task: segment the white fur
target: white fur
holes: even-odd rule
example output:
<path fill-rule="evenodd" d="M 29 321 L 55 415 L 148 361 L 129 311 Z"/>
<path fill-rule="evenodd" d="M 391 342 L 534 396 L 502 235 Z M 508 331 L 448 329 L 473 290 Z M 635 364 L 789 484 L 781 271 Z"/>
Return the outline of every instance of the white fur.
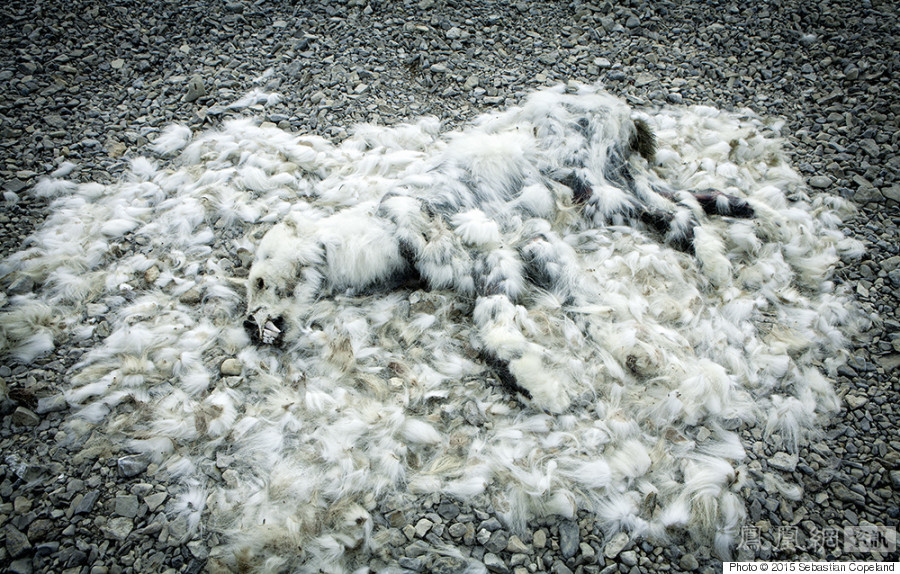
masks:
<path fill-rule="evenodd" d="M 33 294 L 0 297 L 0 347 L 11 361 L 34 362 L 72 335 L 90 346 L 69 376 L 70 433 L 114 433 L 127 450 L 150 457 L 181 488 L 167 512 L 184 516 L 195 531 L 215 532 L 221 543 L 216 555 L 227 562 L 241 555 L 257 570 L 344 570 L 372 564 L 387 530 L 377 513 L 413 504 L 418 493 L 438 493 L 482 504 L 490 500 L 511 528 L 523 528 L 536 516 L 588 511 L 608 535 L 619 530 L 665 542 L 672 528 L 690 533 L 696 543 L 727 554 L 743 519 L 741 437 L 726 426 L 740 420 L 793 450 L 839 405 L 832 382 L 857 319 L 848 293 L 828 279 L 839 257 L 859 256 L 860 246 L 842 236 L 839 226 L 847 204 L 795 194 L 804 185 L 762 119 L 705 108 L 642 114 L 660 138 L 655 165 L 626 157 L 636 188 L 612 181 L 615 159 L 606 152 L 627 141 L 634 129 L 627 105 L 594 88 L 574 85 L 540 91 L 510 110 L 486 115 L 458 132 L 442 133 L 438 120 L 427 119 L 394 128 L 364 126 L 339 145 L 238 119 L 209 134 L 169 127 L 153 143 L 162 161 L 134 160 L 129 175 L 113 185 L 61 183 L 59 172 L 37 191 L 53 198 L 46 223 L 0 266 L 3 285 L 33 283 Z M 712 187 L 746 199 L 757 215 L 746 220 L 705 216 L 690 196 L 662 197 L 652 186 L 674 190 Z M 250 310 L 287 321 L 281 348 L 252 344 L 242 325 Z M 667 233 L 658 233 L 627 212 L 643 205 L 667 211 L 674 221 Z M 405 271 L 418 272 L 428 289 L 379 290 Z M 578 206 L 563 178 L 574 170 L 592 189 L 592 196 Z M 772 474 L 760 479 L 775 496 L 797 497 L 802 493 Z M 497 383 L 506 368 L 531 401 Z M 670 247 L 694 231 L 696 256 Z M 225 377 L 219 369 L 227 356 L 239 360 L 240 374 Z M 269 95 L 254 92 L 239 107 L 270 102 Z M 122 250 L 117 243 L 127 233 L 140 248 Z"/>

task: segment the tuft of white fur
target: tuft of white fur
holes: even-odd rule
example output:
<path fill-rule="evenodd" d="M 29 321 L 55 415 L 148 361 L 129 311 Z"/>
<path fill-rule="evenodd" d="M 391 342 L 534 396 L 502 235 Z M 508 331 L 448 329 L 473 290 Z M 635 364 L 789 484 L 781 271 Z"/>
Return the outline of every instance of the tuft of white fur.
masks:
<path fill-rule="evenodd" d="M 472 246 L 487 247 L 499 243 L 500 239 L 500 231 L 497 222 L 487 217 L 486 213 L 476 209 L 454 215 L 452 221 L 456 231 L 464 242 Z"/>
<path fill-rule="evenodd" d="M 158 154 L 164 156 L 171 155 L 184 149 L 190 142 L 193 136 L 191 129 L 186 126 L 179 124 L 173 124 L 166 127 L 158 137 L 153 141 L 153 150 Z"/>

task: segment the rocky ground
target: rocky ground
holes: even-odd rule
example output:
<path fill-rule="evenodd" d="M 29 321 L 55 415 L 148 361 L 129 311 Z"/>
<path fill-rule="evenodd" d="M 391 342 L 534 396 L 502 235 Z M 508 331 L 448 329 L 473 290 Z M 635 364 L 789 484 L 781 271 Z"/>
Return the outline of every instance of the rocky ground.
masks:
<path fill-rule="evenodd" d="M 787 149 L 811 187 L 853 199 L 859 215 L 847 223 L 847 231 L 869 249 L 863 260 L 839 271 L 836 279 L 852 284 L 864 309 L 878 317 L 855 345 L 853 357 L 837 381 L 845 406 L 818 441 L 802 449 L 798 460 L 770 456 L 758 431 L 746 432 L 750 472 L 772 471 L 803 486 L 803 499 L 791 502 L 761 485 L 744 489 L 750 517 L 738 558 L 897 560 L 897 553 L 848 552 L 829 535 L 868 523 L 896 528 L 900 517 L 900 323 L 896 317 L 900 290 L 900 98 L 900 7 L 892 1 L 666 2 L 483 2 L 459 0 L 348 0 L 305 3 L 51 0 L 42 2 L 9 0 L 0 7 L 0 184 L 6 200 L 0 208 L 0 257 L 14 252 L 46 214 L 46 203 L 28 193 L 38 179 L 68 160 L 78 165 L 71 177 L 81 181 L 113 181 L 128 161 L 173 120 L 195 127 L 214 126 L 233 113 L 226 106 L 255 87 L 284 94 L 278 106 L 248 110 L 288 130 L 318 133 L 339 141 L 357 121 L 391 123 L 430 113 L 455 126 L 480 112 L 513 104 L 533 88 L 566 80 L 599 81 L 635 106 L 706 104 L 727 109 L 745 108 L 787 121 Z M 67 409 L 56 393 L 82 350 L 66 345 L 30 367 L 0 361 L 0 385 L 9 391 L 0 408 L 0 569 L 15 573 L 195 572 L 218 569 L 214 533 L 181 544 L 184 523 L 165 518 L 171 494 L 164 479 L 113 452 L 69 452 L 56 443 Z M 386 550 L 374 566 L 394 564 L 412 571 L 460 572 L 460 558 L 433 552 L 445 544 L 482 561 L 490 572 L 571 572 L 722 571 L 708 550 L 677 541 L 668 548 L 601 534 L 587 515 L 576 521 L 544 521 L 520 537 L 507 533 L 488 508 L 471 508 L 446 500 L 424 498 L 418 508 L 382 512 Z"/>

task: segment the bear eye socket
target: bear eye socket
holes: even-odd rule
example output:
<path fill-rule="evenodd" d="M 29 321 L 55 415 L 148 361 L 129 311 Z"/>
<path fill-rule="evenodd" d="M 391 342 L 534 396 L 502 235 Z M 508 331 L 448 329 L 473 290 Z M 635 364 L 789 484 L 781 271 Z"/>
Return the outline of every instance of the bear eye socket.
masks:
<path fill-rule="evenodd" d="M 265 282 L 263 278 L 260 277 L 256 279 L 255 283 L 255 287 L 259 290 L 263 290 L 265 287 Z"/>

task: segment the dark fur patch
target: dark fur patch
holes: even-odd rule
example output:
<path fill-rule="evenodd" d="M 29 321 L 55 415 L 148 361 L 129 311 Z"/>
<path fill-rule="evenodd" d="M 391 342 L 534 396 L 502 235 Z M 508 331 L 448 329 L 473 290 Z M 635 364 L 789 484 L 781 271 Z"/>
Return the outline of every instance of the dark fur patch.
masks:
<path fill-rule="evenodd" d="M 533 398 L 530 392 L 518 384 L 515 378 L 509 370 L 509 361 L 504 360 L 497 357 L 491 353 L 481 350 L 480 356 L 496 376 L 497 379 L 506 390 L 515 394 L 520 394 L 528 399 Z"/>
<path fill-rule="evenodd" d="M 731 216 L 741 218 L 752 218 L 755 214 L 753 208 L 743 199 L 713 190 L 706 190 L 702 192 L 693 192 L 692 194 L 700 204 L 706 214 L 711 215 L 720 215 Z M 727 198 L 727 206 L 719 203 L 722 197 Z"/>
<path fill-rule="evenodd" d="M 657 148 L 656 138 L 650 127 L 644 120 L 636 119 L 634 122 L 635 130 L 629 142 L 629 146 L 631 150 L 638 153 L 649 162 L 653 162 Z"/>
<path fill-rule="evenodd" d="M 559 182 L 572 189 L 572 195 L 573 203 L 577 205 L 582 204 L 588 201 L 592 194 L 592 188 L 584 181 L 573 172 L 568 175 Z"/>

